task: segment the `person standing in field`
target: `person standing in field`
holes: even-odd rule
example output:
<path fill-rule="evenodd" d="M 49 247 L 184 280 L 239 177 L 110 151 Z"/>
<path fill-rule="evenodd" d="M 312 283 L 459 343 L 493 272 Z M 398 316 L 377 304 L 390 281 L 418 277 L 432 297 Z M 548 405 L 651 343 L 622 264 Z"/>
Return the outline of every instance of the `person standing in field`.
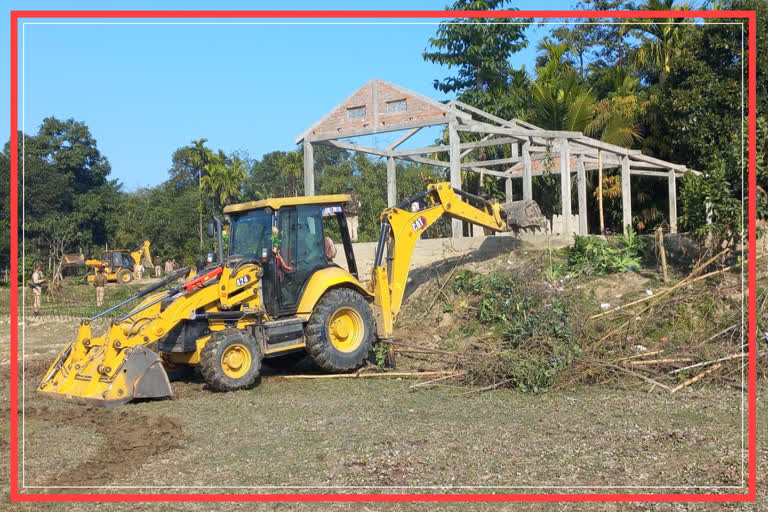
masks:
<path fill-rule="evenodd" d="M 41 265 L 37 264 L 31 278 L 31 285 L 34 297 L 34 303 L 33 307 L 35 316 L 40 316 L 42 289 L 43 284 L 46 280 L 42 271 Z"/>
<path fill-rule="evenodd" d="M 157 278 L 161 277 L 161 262 L 162 260 L 158 257 L 156 257 L 154 261 L 154 268 L 155 278 Z"/>
<path fill-rule="evenodd" d="M 165 273 L 166 274 L 168 274 L 172 272 L 173 270 L 172 263 L 170 259 L 167 259 L 165 263 L 165 269 L 164 267 Z"/>
<path fill-rule="evenodd" d="M 346 218 L 350 236 L 352 242 L 356 242 L 358 238 L 358 219 L 360 207 L 360 200 L 358 195 L 351 188 L 347 188 L 346 192 L 351 198 L 345 207 Z"/>
<path fill-rule="evenodd" d="M 103 267 L 99 266 L 97 269 L 96 275 L 94 279 L 93 284 L 96 289 L 96 297 L 97 307 L 101 307 L 103 303 L 105 292 L 105 288 L 107 280 L 105 276 Z"/>

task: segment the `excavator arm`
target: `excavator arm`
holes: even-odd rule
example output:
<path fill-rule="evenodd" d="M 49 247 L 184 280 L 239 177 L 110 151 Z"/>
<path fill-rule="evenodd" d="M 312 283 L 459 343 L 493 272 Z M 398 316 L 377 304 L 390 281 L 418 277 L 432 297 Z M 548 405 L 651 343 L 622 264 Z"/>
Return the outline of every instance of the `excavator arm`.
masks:
<path fill-rule="evenodd" d="M 381 229 L 369 289 L 374 294 L 378 320 L 378 338 L 387 339 L 392 337 L 394 322 L 400 310 L 407 280 L 411 261 L 416 242 L 427 228 L 444 215 L 485 227 L 497 232 L 540 225 L 543 218 L 535 202 L 530 201 L 499 204 L 454 188 L 448 182 L 429 184 L 426 190 L 407 199 L 395 206 L 384 210 L 381 216 Z M 506 220 L 507 212 L 525 210 L 525 221 L 516 216 L 510 226 Z M 411 204 L 419 204 L 416 212 L 408 209 Z"/>
<path fill-rule="evenodd" d="M 135 264 L 142 264 L 145 268 L 149 269 L 153 267 L 150 249 L 151 244 L 149 240 L 145 240 L 142 245 L 130 253 Z"/>

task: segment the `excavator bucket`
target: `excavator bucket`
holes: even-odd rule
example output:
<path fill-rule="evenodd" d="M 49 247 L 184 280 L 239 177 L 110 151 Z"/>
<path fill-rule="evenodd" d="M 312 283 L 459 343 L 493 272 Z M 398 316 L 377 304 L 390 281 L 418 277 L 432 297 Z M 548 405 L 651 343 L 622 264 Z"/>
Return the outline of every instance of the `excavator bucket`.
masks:
<path fill-rule="evenodd" d="M 515 201 L 507 202 L 500 205 L 509 230 L 516 231 L 522 229 L 540 229 L 546 227 L 547 219 L 543 216 L 537 203 L 532 200 Z"/>
<path fill-rule="evenodd" d="M 157 353 L 143 345 L 129 346 L 123 328 L 115 322 L 105 336 L 92 338 L 89 320 L 82 320 L 77 339 L 66 347 L 46 373 L 38 388 L 41 394 L 76 402 L 107 407 L 119 405 L 138 398 L 158 398 L 171 396 L 172 392 L 169 380 Z"/>

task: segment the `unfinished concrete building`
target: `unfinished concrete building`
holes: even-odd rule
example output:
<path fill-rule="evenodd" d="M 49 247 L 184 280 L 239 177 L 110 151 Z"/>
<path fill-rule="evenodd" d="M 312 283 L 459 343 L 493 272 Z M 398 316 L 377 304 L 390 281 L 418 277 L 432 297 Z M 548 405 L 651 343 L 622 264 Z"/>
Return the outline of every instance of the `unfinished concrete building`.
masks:
<path fill-rule="evenodd" d="M 686 172 L 697 172 L 680 165 L 643 155 L 641 151 L 629 149 L 588 137 L 580 132 L 546 130 L 518 119 L 505 120 L 459 101 L 453 101 L 443 104 L 417 93 L 385 81 L 372 79 L 310 127 L 296 139 L 296 144 L 303 142 L 305 194 L 313 195 L 315 191 L 313 146 L 321 144 L 387 158 L 387 204 L 392 207 L 397 201 L 396 159 L 441 167 L 449 170 L 450 182 L 456 188 L 462 188 L 461 171 L 475 172 L 505 180 L 506 201 L 513 201 L 513 180 L 522 180 L 522 199 L 533 199 L 532 178 L 548 172 L 559 175 L 562 213 L 556 232 L 566 236 L 576 233 L 585 235 L 590 232 L 587 220 L 587 190 L 586 173 L 615 168 L 621 169 L 622 224 L 625 230 L 632 225 L 631 176 L 652 176 L 667 180 L 669 193 L 668 223 L 671 233 L 677 232 L 677 180 Z M 424 127 L 447 126 L 448 144 L 401 150 L 400 146 Z M 360 145 L 345 139 L 391 132 L 403 132 L 400 136 L 387 146 L 382 148 Z M 491 160 L 473 161 L 473 153 L 480 147 L 510 146 L 510 157 Z M 572 175 L 576 176 L 578 215 L 574 216 L 572 210 Z M 473 142 L 461 142 L 460 131 L 479 134 Z M 453 237 L 462 237 L 461 221 L 452 220 Z M 444 152 L 448 157 L 439 160 L 427 157 Z"/>

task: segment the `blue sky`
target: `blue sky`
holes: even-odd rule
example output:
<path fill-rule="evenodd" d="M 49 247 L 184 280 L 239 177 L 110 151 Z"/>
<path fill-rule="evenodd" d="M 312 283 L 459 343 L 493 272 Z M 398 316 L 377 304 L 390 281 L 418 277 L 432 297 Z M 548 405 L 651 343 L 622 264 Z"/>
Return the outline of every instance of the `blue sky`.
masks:
<path fill-rule="evenodd" d="M 245 152 L 257 158 L 270 151 L 295 149 L 294 140 L 301 132 L 371 78 L 384 79 L 438 100 L 449 98 L 432 87 L 433 79 L 447 76 L 449 70 L 423 61 L 421 54 L 436 29 L 436 21 L 414 20 L 420 24 L 391 24 L 391 20 L 365 20 L 368 24 L 275 24 L 265 20 L 216 20 L 216 24 L 40 24 L 63 20 L 36 20 L 23 26 L 23 120 L 25 133 L 34 134 L 45 117 L 73 118 L 85 122 L 112 166 L 112 177 L 119 179 L 127 191 L 165 181 L 173 150 L 205 136 L 210 148 Z M 28 1 L 14 9 L 211 9 L 210 2 L 132 2 L 129 8 L 116 3 L 90 2 L 62 5 L 57 3 Z M 352 1 L 324 2 L 324 9 L 442 9 L 448 2 L 444 0 L 394 1 L 365 4 Z M 218 2 L 214 9 L 317 9 L 317 2 Z M 550 27 L 529 28 L 530 48 L 514 56 L 513 64 L 533 68 L 536 43 Z M 6 50 L 1 63 L 5 97 L 9 97 L 9 58 Z M 395 138 L 396 134 L 372 137 L 364 143 L 382 145 Z M 520 9 L 542 8 L 541 3 L 528 0 L 514 3 Z M 569 0 L 559 0 L 547 4 L 550 9 L 568 9 Z M 428 132 L 410 143 L 423 145 L 436 135 Z M 3 143 L 10 137 L 7 121 L 0 130 Z M 9 105 L 5 101 L 0 112 L 9 120 Z M 10 39 L 8 24 L 4 24 L 2 38 Z"/>

